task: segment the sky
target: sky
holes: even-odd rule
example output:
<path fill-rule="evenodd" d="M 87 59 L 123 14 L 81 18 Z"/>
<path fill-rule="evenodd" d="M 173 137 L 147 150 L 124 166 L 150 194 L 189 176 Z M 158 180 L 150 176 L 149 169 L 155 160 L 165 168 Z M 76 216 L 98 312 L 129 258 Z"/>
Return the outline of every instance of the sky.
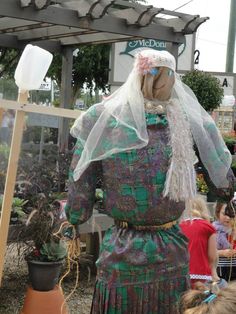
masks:
<path fill-rule="evenodd" d="M 210 19 L 198 27 L 196 42 L 196 49 L 200 49 L 200 54 L 199 65 L 196 66 L 200 70 L 215 72 L 225 72 L 227 44 L 230 4 L 231 0 L 224 0 L 222 1 L 216 0 L 147 0 L 147 5 L 150 4 L 156 7 L 164 8 L 169 10 L 173 10 L 190 1 L 192 1 L 176 11 L 194 15 L 198 14 L 202 17 L 208 16 Z M 236 72 L 236 58 L 235 56 L 234 67 L 234 72 Z"/>

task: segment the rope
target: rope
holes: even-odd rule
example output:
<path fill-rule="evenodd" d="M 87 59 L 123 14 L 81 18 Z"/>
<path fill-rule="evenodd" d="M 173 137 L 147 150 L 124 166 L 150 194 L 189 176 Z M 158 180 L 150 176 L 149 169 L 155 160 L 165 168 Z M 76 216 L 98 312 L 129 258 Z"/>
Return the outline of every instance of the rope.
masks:
<path fill-rule="evenodd" d="M 63 313 L 63 309 L 65 305 L 65 304 L 73 294 L 77 288 L 78 287 L 79 277 L 79 264 L 78 259 L 80 255 L 80 240 L 77 236 L 75 226 L 70 224 L 66 221 L 60 225 L 60 226 L 59 230 L 55 233 L 53 234 L 59 238 L 59 234 L 63 234 L 62 232 L 65 227 L 67 228 L 71 228 L 72 232 L 71 239 L 66 238 L 67 246 L 67 268 L 65 272 L 62 276 L 59 282 L 59 288 L 62 292 L 62 283 L 63 281 L 68 275 L 71 271 L 72 267 L 72 265 L 76 264 L 76 277 L 75 284 L 72 290 L 66 298 L 61 306 L 61 313 Z"/>

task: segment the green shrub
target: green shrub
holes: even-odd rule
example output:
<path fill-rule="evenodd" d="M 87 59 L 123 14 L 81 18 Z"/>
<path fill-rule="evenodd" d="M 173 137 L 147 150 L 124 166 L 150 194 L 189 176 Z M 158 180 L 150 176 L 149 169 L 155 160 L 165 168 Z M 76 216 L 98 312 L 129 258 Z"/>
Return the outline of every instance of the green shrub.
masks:
<path fill-rule="evenodd" d="M 199 102 L 205 110 L 210 112 L 219 107 L 220 104 L 222 100 L 224 94 L 224 90 L 221 86 L 220 82 L 217 78 L 210 74 L 202 71 L 195 70 L 193 71 L 188 72 L 182 77 L 182 81 L 192 89 L 196 96 Z"/>

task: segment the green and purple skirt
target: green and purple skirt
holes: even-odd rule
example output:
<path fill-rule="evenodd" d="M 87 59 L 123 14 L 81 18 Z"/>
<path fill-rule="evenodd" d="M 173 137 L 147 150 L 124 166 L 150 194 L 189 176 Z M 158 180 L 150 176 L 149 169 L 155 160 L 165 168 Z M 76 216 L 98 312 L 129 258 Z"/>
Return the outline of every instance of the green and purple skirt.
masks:
<path fill-rule="evenodd" d="M 167 230 L 151 231 L 140 231 L 128 229 L 120 229 L 114 226 L 107 231 L 104 237 L 99 258 L 97 262 L 98 271 L 93 300 L 91 314 L 179 314 L 178 305 L 181 294 L 189 288 L 188 252 L 186 239 L 180 231 L 177 225 Z"/>

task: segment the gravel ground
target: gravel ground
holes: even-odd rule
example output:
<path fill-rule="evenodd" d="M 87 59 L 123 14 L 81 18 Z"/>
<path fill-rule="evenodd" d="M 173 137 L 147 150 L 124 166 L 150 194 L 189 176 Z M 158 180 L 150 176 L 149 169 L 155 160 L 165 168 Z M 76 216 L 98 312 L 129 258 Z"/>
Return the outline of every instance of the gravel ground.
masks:
<path fill-rule="evenodd" d="M 0 314 L 19 314 L 24 302 L 24 299 L 28 284 L 27 281 L 28 281 L 27 266 L 25 261 L 19 261 L 17 257 L 17 253 L 15 245 L 10 245 L 7 250 L 7 255 L 6 253 L 4 272 L 2 281 L 2 285 L 0 288 Z M 69 314 L 89 314 L 92 300 L 93 290 L 95 279 L 93 275 L 88 282 L 88 272 L 86 267 L 80 271 L 80 279 L 79 284 L 76 290 L 67 302 L 69 310 Z M 63 288 L 64 296 L 68 296 L 73 289 L 75 284 L 75 275 L 73 271 L 64 281 L 62 288 Z"/>

